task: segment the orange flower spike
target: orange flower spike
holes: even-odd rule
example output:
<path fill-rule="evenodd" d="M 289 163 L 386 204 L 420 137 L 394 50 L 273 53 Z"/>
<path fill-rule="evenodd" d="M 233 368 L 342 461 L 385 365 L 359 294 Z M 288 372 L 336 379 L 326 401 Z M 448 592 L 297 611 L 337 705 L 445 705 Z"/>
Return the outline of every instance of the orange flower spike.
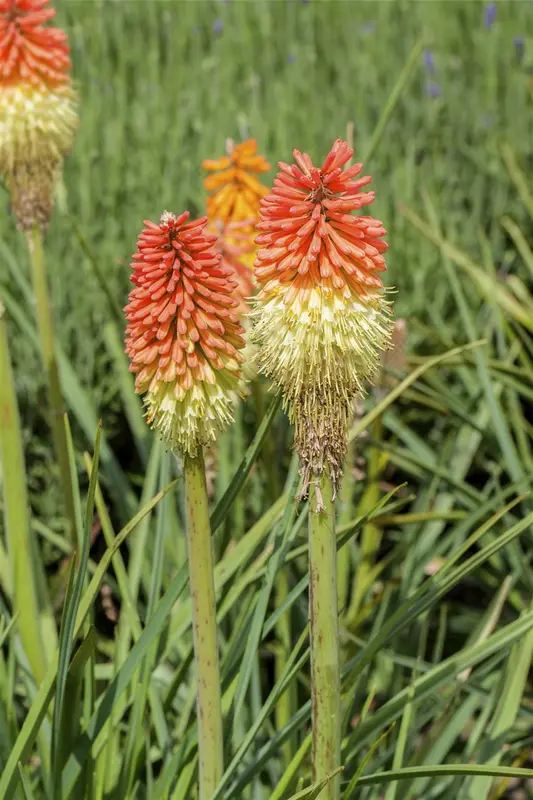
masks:
<path fill-rule="evenodd" d="M 0 175 L 11 192 L 13 208 L 22 229 L 30 229 L 36 223 L 44 228 L 51 214 L 53 189 L 65 156 L 71 148 L 78 121 L 75 109 L 76 96 L 72 88 L 69 72 L 71 65 L 66 35 L 62 30 L 45 26 L 55 15 L 54 8 L 46 8 L 49 0 L 0 0 Z"/>
<path fill-rule="evenodd" d="M 260 182 L 254 173 L 262 173 L 270 171 L 270 165 L 261 155 L 257 155 L 257 144 L 255 138 L 233 146 L 229 155 L 217 160 L 204 160 L 201 165 L 205 170 L 216 173 L 205 178 L 204 185 L 207 191 L 212 193 L 207 200 L 207 211 L 210 219 L 218 218 L 224 222 L 237 221 L 258 216 L 260 199 L 268 193 L 268 189 Z"/>
<path fill-rule="evenodd" d="M 295 445 L 301 460 L 305 490 L 310 480 L 328 469 L 334 486 L 338 488 L 346 449 L 347 429 L 352 402 L 379 368 L 379 351 L 388 348 L 391 334 L 390 305 L 385 299 L 380 273 L 387 268 L 383 254 L 388 247 L 382 238 L 386 233 L 380 221 L 367 216 L 354 216 L 352 212 L 372 203 L 375 193 L 361 190 L 371 181 L 370 177 L 358 177 L 363 164 L 343 168 L 354 153 L 347 143 L 337 139 L 321 168 L 314 166 L 309 156 L 294 149 L 295 165 L 282 163 L 271 193 L 262 199 L 257 243 L 260 247 L 255 263 L 255 276 L 261 288 L 252 318 L 254 324 L 253 337 L 259 348 L 259 367 L 281 390 L 290 419 L 295 425 Z"/>
<path fill-rule="evenodd" d="M 131 361 L 130 370 L 136 374 L 135 391 L 144 395 L 148 421 L 174 450 L 194 456 L 199 446 L 213 442 L 218 432 L 232 421 L 234 404 L 238 393 L 243 357 L 239 351 L 244 347 L 243 331 L 236 312 L 238 301 L 232 297 L 237 285 L 232 268 L 221 263 L 221 256 L 214 248 L 216 237 L 205 232 L 206 217 L 188 223 L 189 213 L 185 212 L 179 216 L 164 211 L 159 224 L 148 221 L 138 238 L 137 252 L 133 256 L 132 290 L 125 310 L 127 322 L 125 350 Z"/>

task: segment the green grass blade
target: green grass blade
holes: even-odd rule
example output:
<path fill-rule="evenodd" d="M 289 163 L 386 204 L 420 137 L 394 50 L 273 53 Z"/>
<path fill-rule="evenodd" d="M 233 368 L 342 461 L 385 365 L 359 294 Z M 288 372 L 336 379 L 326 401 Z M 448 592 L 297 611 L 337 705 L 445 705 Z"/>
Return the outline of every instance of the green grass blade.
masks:
<path fill-rule="evenodd" d="M 289 544 L 288 539 L 296 510 L 296 499 L 287 503 L 283 517 L 273 537 L 272 546 L 273 554 L 268 565 L 264 583 L 259 593 L 253 620 L 241 666 L 235 695 L 234 712 L 233 739 L 236 740 L 237 732 L 236 724 L 244 704 L 253 665 L 253 661 L 259 643 L 269 601 L 274 584 L 276 575 L 282 563 Z M 287 481 L 289 488 L 289 497 L 294 498 L 298 481 L 297 462 L 293 461 L 293 470 Z"/>
<path fill-rule="evenodd" d="M 416 368 L 412 373 L 387 394 L 385 398 L 375 405 L 372 410 L 362 417 L 351 429 L 349 435 L 349 441 L 353 440 L 371 425 L 407 388 L 413 384 L 424 374 L 429 370 L 445 361 L 450 360 L 472 348 L 486 344 L 485 339 L 462 346 L 454 348 L 437 356 L 428 358 L 425 363 Z"/>
<path fill-rule="evenodd" d="M 85 760 L 118 699 L 128 686 L 150 648 L 156 640 L 167 620 L 173 606 L 187 585 L 187 569 L 185 565 L 172 581 L 159 603 L 157 608 L 138 641 L 134 645 L 123 665 L 111 682 L 100 700 L 96 711 L 82 737 L 76 742 L 63 770 L 62 779 L 62 790 L 65 797 L 71 792 L 79 776 Z"/>
<path fill-rule="evenodd" d="M 39 623 L 40 617 L 35 573 L 30 540 L 29 508 L 27 492 L 21 426 L 8 347 L 6 319 L 0 302 L 0 408 L 1 412 L 0 431 L 0 458 L 3 468 L 4 517 L 14 598 L 14 608 L 18 618 L 18 627 L 24 648 L 37 686 L 42 682 L 46 669 L 46 657 Z"/>
<path fill-rule="evenodd" d="M 214 534 L 225 518 L 231 506 L 245 482 L 254 463 L 264 443 L 267 434 L 281 405 L 281 395 L 277 394 L 273 400 L 257 431 L 251 444 L 247 450 L 241 463 L 230 484 L 211 515 L 210 521 L 212 534 Z"/>
<path fill-rule="evenodd" d="M 497 777 L 507 777 L 527 780 L 533 778 L 533 770 L 508 767 L 497 767 L 470 765 L 436 765 L 421 767 L 408 767 L 397 770 L 390 770 L 379 773 L 360 777 L 358 786 L 362 787 L 372 785 L 386 785 L 388 781 L 409 779 L 416 777 L 429 777 L 451 775 L 461 775 L 468 776 L 481 775 Z"/>
<path fill-rule="evenodd" d="M 316 800 L 320 795 L 325 787 L 338 775 L 342 772 L 343 768 L 339 767 L 332 773 L 298 793 L 290 796 L 289 800 Z"/>
<path fill-rule="evenodd" d="M 503 628 L 481 643 L 469 648 L 465 648 L 447 659 L 414 681 L 407 687 L 401 690 L 370 717 L 359 725 L 354 733 L 349 736 L 346 744 L 351 748 L 344 759 L 346 765 L 354 759 L 361 746 L 380 729 L 394 721 L 402 712 L 405 705 L 413 699 L 420 700 L 433 692 L 453 676 L 504 649 L 508 649 L 517 641 L 529 632 L 533 624 L 533 612 L 529 612 Z"/>
<path fill-rule="evenodd" d="M 28 757 L 53 694 L 58 666 L 58 656 L 56 656 L 49 666 L 44 680 L 33 701 L 15 742 L 3 771 L 0 776 L 0 797 L 11 798 L 16 787 L 18 777 L 17 766 L 19 761 L 23 761 Z M 108 548 L 102 557 L 88 587 L 85 591 L 80 603 L 74 631 L 74 637 L 79 635 L 86 617 L 93 605 L 99 589 L 113 556 L 128 536 L 143 519 L 175 484 L 173 481 L 169 486 L 155 496 L 149 503 L 142 507 L 139 511 L 119 533 L 112 547 Z"/>
<path fill-rule="evenodd" d="M 74 561 L 69 579 L 59 640 L 59 649 L 52 734 L 52 781 L 54 793 L 60 798 L 60 780 L 64 759 L 64 748 L 66 744 L 65 730 L 69 730 L 70 724 L 69 716 L 79 716 L 79 708 L 64 708 L 70 661 L 74 645 L 74 632 L 78 610 L 80 605 L 89 559 L 91 526 L 93 519 L 94 503 L 97 481 L 101 436 L 101 424 L 97 429 L 83 528 L 79 506 L 79 491 L 77 484 L 72 487 L 75 500 L 75 512 L 78 541 L 80 550 L 78 567 L 74 577 Z M 71 475 L 76 475 L 73 445 L 68 420 L 65 415 L 66 436 Z"/>
<path fill-rule="evenodd" d="M 412 72 L 420 57 L 424 44 L 424 38 L 420 38 L 414 45 L 403 69 L 400 73 L 396 82 L 384 106 L 380 117 L 374 130 L 369 144 L 365 151 L 363 162 L 369 162 L 379 145 L 389 121 L 402 95 L 408 84 Z"/>

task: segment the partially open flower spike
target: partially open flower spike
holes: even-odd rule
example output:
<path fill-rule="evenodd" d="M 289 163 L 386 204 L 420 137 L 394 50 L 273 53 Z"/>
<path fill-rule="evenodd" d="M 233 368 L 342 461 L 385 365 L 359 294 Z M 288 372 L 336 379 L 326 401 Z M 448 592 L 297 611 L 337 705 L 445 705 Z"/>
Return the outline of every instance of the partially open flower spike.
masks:
<path fill-rule="evenodd" d="M 64 158 L 71 148 L 78 123 L 76 108 L 77 102 L 70 75 L 69 48 L 66 35 L 61 29 L 45 26 L 55 15 L 55 9 L 47 8 L 49 0 L 0 0 L 0 176 L 11 194 L 12 206 L 19 225 L 24 230 L 31 230 L 35 224 L 44 229 L 51 216 L 54 186 L 60 174 Z"/>
<path fill-rule="evenodd" d="M 382 223 L 371 217 L 351 214 L 374 201 L 374 193 L 364 190 L 371 177 L 359 177 L 362 163 L 342 169 L 354 153 L 345 141 L 337 140 L 320 168 L 315 167 L 307 154 L 294 150 L 295 165 L 281 164 L 271 193 L 262 199 L 257 243 L 260 247 L 255 263 L 255 276 L 261 288 L 252 317 L 254 327 L 252 336 L 259 348 L 259 367 L 281 391 L 291 420 L 295 426 L 295 445 L 301 461 L 304 493 L 312 479 L 327 469 L 334 491 L 338 489 L 346 448 L 347 430 L 352 402 L 379 368 L 379 352 L 388 347 L 391 332 L 390 305 L 386 300 L 380 275 L 386 268 L 383 254 L 387 248 Z"/>
<path fill-rule="evenodd" d="M 134 287 L 125 310 L 128 323 L 126 331 L 126 351 L 131 361 L 131 369 L 136 375 L 136 392 L 145 395 L 148 421 L 174 451 L 195 456 L 198 448 L 215 440 L 217 434 L 231 422 L 241 373 L 242 355 L 239 351 L 244 347 L 243 331 L 237 312 L 239 301 L 233 296 L 237 286 L 233 269 L 223 262 L 220 253 L 215 250 L 216 236 L 206 232 L 207 218 L 190 221 L 188 211 L 178 216 L 164 211 L 158 224 L 146 220 L 132 261 Z"/>
<path fill-rule="evenodd" d="M 347 445 L 348 426 L 353 401 L 379 368 L 381 351 L 388 346 L 391 329 L 389 310 L 380 276 L 385 267 L 385 231 L 380 221 L 367 216 L 355 216 L 351 213 L 371 203 L 375 196 L 364 188 L 371 178 L 359 176 L 363 164 L 347 165 L 354 152 L 345 141 L 337 140 L 320 168 L 314 166 L 309 156 L 294 149 L 295 165 L 281 164 L 271 193 L 262 198 L 255 275 L 261 288 L 251 315 L 253 326 L 252 337 L 258 347 L 259 368 L 276 384 L 295 429 L 295 447 L 300 459 L 303 482 L 301 496 L 310 495 L 309 532 L 309 601 L 313 748 L 312 753 L 313 781 L 326 781 L 323 800 L 340 800 L 340 779 L 337 773 L 341 765 L 342 712 L 340 698 L 340 660 L 337 597 L 337 549 L 334 500 L 340 481 Z"/>
<path fill-rule="evenodd" d="M 243 332 L 237 312 L 239 301 L 232 296 L 238 286 L 233 269 L 222 262 L 221 254 L 214 249 L 217 236 L 206 232 L 207 218 L 190 221 L 188 211 L 178 215 L 165 211 L 157 224 L 146 219 L 132 261 L 134 287 L 126 307 L 126 350 L 131 362 L 130 368 L 136 375 L 136 391 L 145 395 L 148 421 L 173 451 L 183 457 L 189 577 L 193 620 L 193 636 L 196 670 L 200 800 L 212 799 L 223 772 L 223 738 L 212 546 L 203 454 L 203 445 L 213 442 L 219 432 L 231 422 L 241 375 Z"/>

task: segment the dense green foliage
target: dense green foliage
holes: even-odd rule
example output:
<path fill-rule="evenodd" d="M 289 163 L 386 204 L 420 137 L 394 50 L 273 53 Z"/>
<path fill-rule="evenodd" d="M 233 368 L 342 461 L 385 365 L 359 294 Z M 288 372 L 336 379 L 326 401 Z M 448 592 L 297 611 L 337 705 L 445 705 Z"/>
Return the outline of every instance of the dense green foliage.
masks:
<path fill-rule="evenodd" d="M 37 692 L 14 617 L 13 550 L 2 528 L 0 563 L 0 797 L 193 798 L 196 776 L 195 694 L 180 463 L 146 430 L 121 345 L 130 256 L 143 219 L 156 219 L 164 209 L 204 213 L 201 160 L 222 154 L 225 137 L 254 138 L 273 165 L 297 147 L 319 160 L 353 122 L 355 148 L 377 195 L 371 210 L 388 228 L 388 283 L 395 286 L 395 317 L 406 319 L 407 337 L 356 415 L 338 516 L 340 624 L 343 649 L 343 798 L 480 800 L 511 796 L 515 772 L 528 798 L 527 775 L 516 772 L 531 763 L 533 691 L 527 677 L 533 650 L 533 506 L 528 494 L 533 474 L 533 261 L 532 109 L 533 95 L 533 11 L 527 2 L 500 2 L 491 27 L 480 2 L 232 2 L 64 2 L 57 19 L 69 33 L 82 122 L 45 247 L 63 387 L 72 433 L 71 467 L 79 486 L 79 559 L 72 561 L 49 431 L 27 253 L 9 213 L 0 219 L 0 296 L 6 308 L 9 346 L 22 425 L 40 625 L 48 671 Z M 209 457 L 221 644 L 226 771 L 217 799 L 285 800 L 311 784 L 305 504 L 296 504 L 290 428 L 277 405 L 267 417 L 269 385 L 261 381 L 238 410 L 236 423 Z M 9 464 L 3 463 L 0 480 L 6 490 Z"/>

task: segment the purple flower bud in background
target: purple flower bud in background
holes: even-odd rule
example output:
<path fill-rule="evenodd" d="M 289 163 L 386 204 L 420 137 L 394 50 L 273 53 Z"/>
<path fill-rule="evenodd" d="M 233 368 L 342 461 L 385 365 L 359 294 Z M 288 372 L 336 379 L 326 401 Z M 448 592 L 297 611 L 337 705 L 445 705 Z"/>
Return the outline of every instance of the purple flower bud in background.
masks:
<path fill-rule="evenodd" d="M 361 31 L 366 34 L 370 34 L 374 33 L 376 27 L 376 23 L 373 21 L 369 21 L 364 23 L 361 25 Z"/>
<path fill-rule="evenodd" d="M 223 20 L 219 18 L 218 18 L 216 19 L 215 19 L 212 25 L 212 29 L 215 34 L 221 34 L 223 30 L 224 24 L 223 25 Z"/>
<path fill-rule="evenodd" d="M 425 90 L 428 95 L 433 98 L 437 98 L 441 96 L 442 92 L 440 85 L 433 81 L 427 81 L 425 85 Z"/>
<path fill-rule="evenodd" d="M 515 36 L 513 40 L 516 56 L 518 61 L 521 62 L 524 55 L 524 36 Z"/>
<path fill-rule="evenodd" d="M 423 53 L 424 63 L 425 68 L 429 73 L 433 74 L 435 71 L 435 64 L 433 54 L 430 49 L 425 49 Z"/>
<path fill-rule="evenodd" d="M 495 2 L 492 2 L 485 5 L 484 10 L 484 25 L 486 30 L 490 30 L 495 22 L 497 11 L 497 6 Z"/>
<path fill-rule="evenodd" d="M 287 58 L 287 62 L 290 64 L 293 64 L 296 60 L 296 56 L 292 54 L 288 54 Z"/>

